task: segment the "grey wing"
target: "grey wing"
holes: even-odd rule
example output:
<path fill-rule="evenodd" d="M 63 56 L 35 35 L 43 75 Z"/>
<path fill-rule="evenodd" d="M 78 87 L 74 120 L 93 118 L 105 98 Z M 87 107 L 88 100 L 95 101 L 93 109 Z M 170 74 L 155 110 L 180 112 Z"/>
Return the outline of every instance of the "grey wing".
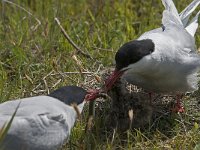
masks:
<path fill-rule="evenodd" d="M 62 145 L 65 140 L 67 140 L 70 132 L 70 128 L 69 128 L 68 124 L 61 114 L 56 115 L 42 114 L 42 115 L 26 117 L 15 117 L 13 121 L 6 137 L 3 142 L 4 147 L 8 150 L 14 150 L 12 149 L 18 150 L 25 149 L 36 150 L 34 149 L 40 150 L 44 150 L 48 149 L 49 150 L 53 150 L 58 148 Z M 0 120 L 1 122 L 5 121 L 10 118 L 4 116 L 0 116 Z"/>
<path fill-rule="evenodd" d="M 23 98 L 23 99 L 8 101 L 1 104 L 0 105 L 0 115 L 9 115 L 11 116 L 14 112 L 20 102 L 20 105 L 16 114 L 16 116 L 25 116 L 41 114 L 48 112 L 53 112 L 60 111 L 59 108 L 64 108 L 66 105 L 63 103 L 54 98 L 47 96 L 34 96 L 36 97 Z"/>

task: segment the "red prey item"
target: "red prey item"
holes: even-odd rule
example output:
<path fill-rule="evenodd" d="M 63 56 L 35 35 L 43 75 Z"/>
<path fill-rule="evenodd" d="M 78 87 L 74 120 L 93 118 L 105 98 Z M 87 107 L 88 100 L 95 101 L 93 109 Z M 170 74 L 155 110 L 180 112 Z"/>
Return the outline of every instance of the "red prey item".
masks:
<path fill-rule="evenodd" d="M 87 91 L 87 95 L 85 96 L 85 100 L 88 101 L 92 101 L 99 97 L 100 97 L 100 93 L 104 92 L 108 92 L 119 78 L 121 77 L 125 70 L 115 70 L 108 78 L 105 82 L 105 86 L 102 91 L 102 89 L 96 90 L 98 89 L 90 89 Z"/>
<path fill-rule="evenodd" d="M 105 92 L 108 92 L 113 86 L 116 82 L 122 75 L 124 72 L 125 71 L 127 70 L 121 70 L 123 71 L 119 70 L 116 70 L 115 68 L 115 70 L 108 78 L 105 82 L 105 90 L 104 88 Z"/>
<path fill-rule="evenodd" d="M 99 97 L 99 96 L 101 92 L 100 90 L 94 89 L 90 89 L 87 91 L 87 95 L 85 96 L 85 100 L 88 101 L 92 101 Z"/>

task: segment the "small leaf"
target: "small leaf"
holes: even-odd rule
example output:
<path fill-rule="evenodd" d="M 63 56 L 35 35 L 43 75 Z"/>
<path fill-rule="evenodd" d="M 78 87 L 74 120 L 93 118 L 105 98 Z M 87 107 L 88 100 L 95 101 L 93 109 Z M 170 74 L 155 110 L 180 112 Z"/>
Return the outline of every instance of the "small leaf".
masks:
<path fill-rule="evenodd" d="M 196 122 L 195 121 L 194 126 L 194 127 L 196 131 L 199 127 L 198 123 Z"/>

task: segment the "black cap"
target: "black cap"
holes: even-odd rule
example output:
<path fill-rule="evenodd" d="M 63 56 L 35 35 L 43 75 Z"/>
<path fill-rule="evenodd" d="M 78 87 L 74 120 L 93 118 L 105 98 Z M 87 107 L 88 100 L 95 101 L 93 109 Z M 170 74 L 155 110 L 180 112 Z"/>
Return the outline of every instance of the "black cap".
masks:
<path fill-rule="evenodd" d="M 61 87 L 54 91 L 49 94 L 48 96 L 55 98 L 56 98 L 61 101 L 68 105 L 71 105 L 73 103 L 79 104 L 83 102 L 87 93 L 83 88 L 76 86 L 63 86 L 65 87 Z"/>
<path fill-rule="evenodd" d="M 119 70 L 123 69 L 123 68 L 127 67 L 131 64 L 133 64 L 137 62 L 145 56 L 151 54 L 154 50 L 154 46 L 155 48 L 153 41 L 149 39 L 144 39 L 146 40 L 137 40 L 131 41 L 127 43 L 126 43 L 121 47 L 120 47 L 115 56 L 116 65 L 116 69 Z"/>

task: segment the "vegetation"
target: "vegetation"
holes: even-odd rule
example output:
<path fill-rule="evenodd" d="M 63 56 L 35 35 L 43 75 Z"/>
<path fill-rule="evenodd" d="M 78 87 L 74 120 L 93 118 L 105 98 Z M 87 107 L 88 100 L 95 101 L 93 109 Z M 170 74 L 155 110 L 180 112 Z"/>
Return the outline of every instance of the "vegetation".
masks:
<path fill-rule="evenodd" d="M 46 94 L 51 90 L 61 86 L 75 84 L 81 86 L 85 85 L 85 88 L 91 88 L 102 85 L 100 83 L 90 84 L 88 80 L 97 82 L 97 77 L 101 77 L 101 71 L 108 67 L 113 66 L 115 52 L 123 43 L 136 38 L 144 32 L 159 27 L 160 28 L 163 8 L 161 0 L 142 0 L 138 1 L 130 0 L 120 0 L 116 1 L 112 0 L 30 0 L 18 0 L 12 1 L 2 0 L 0 4 L 0 95 L 0 103 L 8 100 L 38 95 Z M 106 104 L 102 106 L 104 113 L 100 116 L 96 115 L 94 130 L 85 134 L 85 128 L 87 112 L 86 108 L 82 121 L 78 121 L 72 132 L 70 143 L 63 147 L 63 149 L 161 149 L 165 149 L 169 150 L 174 149 L 189 150 L 194 148 L 200 141 L 200 131 L 199 127 L 200 123 L 200 106 L 197 101 L 200 95 L 199 90 L 196 93 L 186 98 L 185 105 L 186 113 L 173 116 L 168 116 L 160 121 L 160 125 L 154 130 L 147 129 L 143 131 L 139 130 L 127 131 L 123 137 L 116 132 L 108 133 L 103 130 L 104 118 L 106 114 L 109 110 Z M 58 18 L 64 28 L 74 43 L 80 47 L 83 52 L 90 54 L 91 58 L 86 57 L 77 51 L 66 39 L 61 32 L 60 28 L 55 21 L 55 17 Z M 178 10 L 182 10 L 193 0 L 174 0 Z M 196 34 L 196 40 L 197 48 L 200 44 L 199 28 Z M 164 126 L 166 119 L 171 125 L 166 129 Z"/>

